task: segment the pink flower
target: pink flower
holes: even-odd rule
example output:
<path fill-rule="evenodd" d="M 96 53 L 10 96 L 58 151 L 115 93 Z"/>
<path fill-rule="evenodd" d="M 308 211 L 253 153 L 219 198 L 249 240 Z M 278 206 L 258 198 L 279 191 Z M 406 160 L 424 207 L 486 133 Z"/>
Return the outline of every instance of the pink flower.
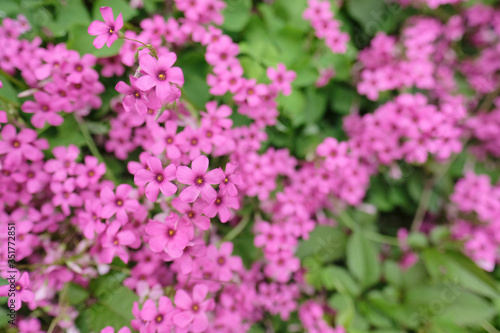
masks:
<path fill-rule="evenodd" d="M 129 194 L 132 190 L 131 186 L 127 184 L 120 184 L 116 189 L 116 194 L 108 187 L 102 188 L 100 195 L 104 205 L 101 213 L 101 217 L 107 219 L 111 218 L 115 214 L 120 221 L 127 221 L 127 212 L 133 212 L 140 206 L 137 200 L 129 198 Z"/>
<path fill-rule="evenodd" d="M 143 307 L 140 313 L 140 318 L 145 321 L 149 323 L 148 328 L 148 332 L 170 332 L 173 325 L 172 322 L 172 315 L 176 312 L 169 298 L 165 296 L 161 296 L 159 300 L 158 309 L 154 303 L 153 300 L 149 299 L 145 302 Z"/>
<path fill-rule="evenodd" d="M 177 178 L 180 183 L 190 185 L 180 193 L 180 198 L 184 201 L 188 203 L 194 202 L 200 195 L 200 192 L 203 200 L 210 204 L 214 202 L 217 197 L 217 193 L 211 185 L 220 184 L 223 179 L 224 175 L 221 169 L 215 169 L 207 172 L 209 161 L 207 157 L 203 155 L 201 155 L 192 162 L 192 169 L 185 166 L 179 166 L 177 169 Z"/>
<path fill-rule="evenodd" d="M 21 164 L 23 158 L 33 161 L 37 161 L 42 159 L 44 155 L 34 144 L 36 144 L 37 133 L 33 130 L 29 129 L 22 129 L 17 135 L 16 129 L 12 124 L 6 124 L 0 133 L 2 140 L 0 140 L 0 155 L 6 154 L 5 161 L 5 165 L 14 166 Z"/>
<path fill-rule="evenodd" d="M 287 71 L 286 66 L 280 62 L 277 67 L 277 70 L 271 67 L 267 68 L 267 75 L 269 79 L 273 81 L 272 86 L 274 86 L 277 90 L 282 92 L 286 96 L 290 95 L 292 88 L 291 83 L 296 77 L 296 73 L 293 71 Z"/>
<path fill-rule="evenodd" d="M 165 251 L 171 258 L 177 258 L 181 256 L 185 247 L 188 245 L 190 238 L 189 236 L 191 227 L 182 221 L 179 221 L 179 216 L 172 212 L 166 219 L 164 223 L 151 219 L 145 229 L 146 233 L 153 237 L 148 241 L 152 251 L 157 252 Z"/>
<path fill-rule="evenodd" d="M 121 81 L 116 84 L 115 89 L 122 94 L 126 95 L 123 99 L 123 105 L 126 112 L 136 111 L 138 114 L 142 115 L 146 114 L 148 108 L 147 107 L 145 102 L 147 101 L 146 94 L 137 87 L 136 83 L 138 79 L 130 75 L 131 86 L 127 85 L 125 82 Z"/>
<path fill-rule="evenodd" d="M 160 56 L 157 60 L 149 54 L 143 54 L 139 59 L 140 68 L 145 74 L 136 81 L 136 86 L 143 91 L 147 91 L 155 87 L 157 96 L 163 101 L 169 103 L 174 101 L 180 97 L 181 93 L 180 89 L 175 85 L 182 86 L 184 83 L 184 78 L 182 70 L 178 67 L 171 67 L 177 59 L 176 53 L 170 52 Z"/>
<path fill-rule="evenodd" d="M 101 49 L 105 43 L 109 48 L 118 38 L 118 32 L 123 26 L 123 20 L 121 12 L 118 16 L 115 21 L 113 12 L 112 8 L 108 7 L 101 7 L 100 10 L 105 22 L 99 21 L 93 21 L 88 28 L 88 32 L 90 35 L 97 36 L 94 40 L 93 44 L 97 49 Z"/>
<path fill-rule="evenodd" d="M 202 211 L 205 204 L 199 201 L 195 201 L 194 205 L 191 205 L 183 201 L 179 198 L 175 198 L 172 202 L 172 205 L 182 214 L 181 218 L 193 223 L 198 227 L 203 230 L 208 230 L 210 226 L 210 219 L 202 215 Z"/>
<path fill-rule="evenodd" d="M 176 167 L 173 163 L 169 165 L 163 170 L 161 161 L 155 157 L 148 157 L 147 162 L 149 169 L 142 169 L 137 171 L 134 176 L 134 182 L 139 186 L 143 186 L 148 183 L 145 189 L 146 198 L 155 203 L 160 191 L 166 196 L 170 196 L 177 192 L 177 187 L 169 181 L 175 179 L 176 171 Z"/>
<path fill-rule="evenodd" d="M 231 256 L 233 249 L 233 243 L 229 242 L 225 242 L 220 245 L 219 251 L 213 244 L 208 246 L 207 251 L 207 257 L 216 263 L 214 273 L 214 278 L 221 281 L 230 281 L 233 276 L 233 272 L 239 272 L 243 267 L 243 265 L 241 257 L 235 256 Z"/>
<path fill-rule="evenodd" d="M 110 264 L 115 256 L 118 256 L 124 263 L 128 263 L 130 257 L 128 252 L 125 246 L 130 246 L 136 241 L 136 237 L 134 233 L 130 230 L 121 230 L 120 232 L 121 224 L 119 220 L 115 220 L 108 226 L 104 235 L 102 239 L 102 250 L 100 253 L 100 258 L 103 263 Z"/>
<path fill-rule="evenodd" d="M 231 163 L 231 162 L 226 164 L 226 168 L 224 173 L 224 177 L 220 185 L 220 189 L 221 193 L 227 192 L 231 196 L 235 196 L 239 193 L 235 185 L 242 185 L 241 175 L 235 173 L 237 167 L 237 163 Z"/>
<path fill-rule="evenodd" d="M 61 99 L 54 99 L 48 94 L 44 92 L 36 92 L 34 95 L 36 102 L 32 101 L 27 101 L 23 103 L 21 107 L 24 112 L 29 113 L 34 113 L 31 119 L 31 123 L 37 128 L 43 128 L 46 122 L 53 126 L 60 126 L 63 122 L 63 117 L 56 113 L 62 111 L 62 107 L 65 103 L 65 101 Z"/>
<path fill-rule="evenodd" d="M 85 164 L 78 164 L 75 169 L 76 176 L 77 174 L 76 185 L 81 188 L 85 188 L 90 184 L 96 184 L 99 180 L 106 172 L 106 167 L 104 163 L 99 163 L 97 158 L 89 155 L 84 157 Z"/>
<path fill-rule="evenodd" d="M 113 327 L 112 326 L 108 326 L 104 328 L 103 328 L 100 333 L 114 333 L 115 331 Z M 126 326 L 119 329 L 117 333 L 131 333 L 130 329 Z"/>
<path fill-rule="evenodd" d="M 173 323 L 181 328 L 186 328 L 190 325 L 189 330 L 196 333 L 205 331 L 208 326 L 208 320 L 206 312 L 211 310 L 213 306 L 213 299 L 205 300 L 208 293 L 208 287 L 203 284 L 198 284 L 193 287 L 192 297 L 187 294 L 183 289 L 180 289 L 176 292 L 175 299 L 176 308 L 182 310 L 173 316 Z"/>
<path fill-rule="evenodd" d="M 227 222 L 231 217 L 231 213 L 229 208 L 237 209 L 240 207 L 239 202 L 237 198 L 229 195 L 229 193 L 219 193 L 216 198 L 214 202 L 206 206 L 203 211 L 204 214 L 209 217 L 212 218 L 219 214 L 220 221 L 223 223 Z"/>
<path fill-rule="evenodd" d="M 0 286 L 0 297 L 8 297 L 11 284 L 13 284 L 16 291 L 13 297 L 9 297 L 9 302 L 14 299 L 15 310 L 18 311 L 21 307 L 23 302 L 32 302 L 34 298 L 34 294 L 31 290 L 31 284 L 28 272 L 24 272 L 18 279 L 19 271 L 15 275 L 7 275 L 6 278 L 9 284 Z"/>

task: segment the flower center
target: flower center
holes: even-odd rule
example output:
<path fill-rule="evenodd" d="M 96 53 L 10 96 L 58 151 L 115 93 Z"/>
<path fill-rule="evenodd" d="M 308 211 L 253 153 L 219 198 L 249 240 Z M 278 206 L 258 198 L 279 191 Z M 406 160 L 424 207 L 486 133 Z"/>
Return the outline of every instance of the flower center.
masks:
<path fill-rule="evenodd" d="M 18 285 L 14 288 L 18 291 L 19 291 L 23 288 L 19 285 Z"/>
<path fill-rule="evenodd" d="M 140 98 L 140 92 L 138 91 L 137 90 L 134 94 L 134 95 L 136 98 Z"/>
<path fill-rule="evenodd" d="M 193 139 L 192 138 L 191 143 L 193 146 L 196 145 L 197 145 L 198 141 L 197 139 Z"/>
<path fill-rule="evenodd" d="M 229 181 L 230 180 L 226 177 L 223 181 L 226 185 Z"/>
<path fill-rule="evenodd" d="M 187 214 L 189 218 L 193 218 L 195 215 L 193 211 L 189 211 Z"/>
<path fill-rule="evenodd" d="M 175 233 L 176 231 L 172 229 L 171 228 L 168 232 L 168 235 L 171 236 L 175 235 Z"/>
<path fill-rule="evenodd" d="M 96 173 L 92 170 L 91 169 L 88 173 L 89 178 L 90 177 L 93 177 L 95 174 Z"/>
<path fill-rule="evenodd" d="M 213 133 L 211 131 L 207 131 L 206 134 L 207 137 L 209 138 L 213 136 Z"/>
<path fill-rule="evenodd" d="M 110 26 L 109 33 L 112 34 L 114 33 L 114 29 L 111 27 Z"/>
<path fill-rule="evenodd" d="M 203 182 L 203 178 L 202 177 L 198 177 L 196 180 L 196 184 L 201 185 Z"/>
<path fill-rule="evenodd" d="M 49 107 L 46 105 L 44 105 L 41 107 L 42 111 L 46 111 L 45 112 L 49 110 Z"/>
<path fill-rule="evenodd" d="M 192 309 L 195 313 L 196 312 L 200 309 L 199 308 L 198 304 L 194 304 L 192 307 Z"/>
<path fill-rule="evenodd" d="M 148 109 L 147 113 L 149 114 L 153 114 L 154 112 L 154 110 L 152 109 Z"/>
<path fill-rule="evenodd" d="M 166 74 L 163 72 L 162 72 L 158 74 L 158 78 L 161 82 L 162 81 L 166 80 Z"/>
<path fill-rule="evenodd" d="M 123 200 L 119 199 L 118 200 L 117 198 L 116 203 L 118 206 L 122 206 L 123 204 Z"/>
<path fill-rule="evenodd" d="M 215 204 L 218 205 L 222 204 L 221 203 L 221 199 L 219 198 L 218 198 L 215 200 Z"/>
<path fill-rule="evenodd" d="M 157 323 L 162 322 L 163 318 L 161 315 L 158 315 L 155 320 L 156 320 Z"/>
<path fill-rule="evenodd" d="M 75 67 L 76 71 L 81 72 L 83 69 L 84 68 L 80 65 L 78 65 Z"/>
<path fill-rule="evenodd" d="M 33 173 L 35 172 L 29 171 L 27 175 L 28 178 L 34 178 L 35 174 Z"/>
<path fill-rule="evenodd" d="M 14 148 L 18 148 L 20 146 L 20 142 L 16 140 L 15 139 L 12 143 L 12 145 Z"/>
<path fill-rule="evenodd" d="M 158 174 L 156 178 L 158 182 L 160 182 L 164 180 L 164 176 L 160 174 L 159 176 Z"/>
<path fill-rule="evenodd" d="M 70 194 L 67 192 L 66 192 L 63 194 L 64 198 L 69 198 Z"/>
<path fill-rule="evenodd" d="M 255 93 L 254 89 L 250 88 L 249 90 L 248 88 L 247 94 L 250 96 L 254 94 Z"/>
<path fill-rule="evenodd" d="M 119 244 L 118 240 L 116 240 L 112 243 L 114 243 L 114 245 L 118 245 Z"/>
<path fill-rule="evenodd" d="M 217 263 L 221 265 L 225 264 L 225 258 L 221 257 L 219 257 L 217 261 Z"/>
<path fill-rule="evenodd" d="M 166 141 L 169 145 L 170 144 L 173 142 L 173 139 L 170 137 L 168 137 Z"/>
<path fill-rule="evenodd" d="M 66 97 L 67 95 L 65 91 L 59 91 L 59 95 L 62 97 Z"/>

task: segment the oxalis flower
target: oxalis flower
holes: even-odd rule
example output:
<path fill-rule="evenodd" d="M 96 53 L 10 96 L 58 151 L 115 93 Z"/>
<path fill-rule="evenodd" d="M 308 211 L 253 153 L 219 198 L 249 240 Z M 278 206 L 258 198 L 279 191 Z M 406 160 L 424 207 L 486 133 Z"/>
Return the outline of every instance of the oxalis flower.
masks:
<path fill-rule="evenodd" d="M 121 12 L 118 16 L 115 21 L 112 8 L 108 7 L 101 7 L 100 10 L 103 18 L 105 22 L 99 21 L 93 21 L 88 28 L 88 32 L 90 35 L 97 36 L 94 40 L 93 44 L 97 49 L 101 49 L 105 43 L 109 48 L 118 38 L 118 32 L 123 26 L 123 20 Z"/>
<path fill-rule="evenodd" d="M 145 75 L 141 76 L 136 82 L 136 86 L 144 92 L 156 87 L 155 91 L 159 99 L 167 103 L 173 102 L 180 97 L 181 93 L 180 89 L 174 85 L 182 86 L 184 83 L 184 78 L 182 70 L 178 67 L 171 67 L 177 61 L 176 53 L 170 52 L 160 56 L 157 60 L 149 54 L 144 54 L 139 58 L 139 62 L 141 70 Z"/>
<path fill-rule="evenodd" d="M 178 166 L 176 175 L 179 182 L 185 184 L 190 185 L 180 193 L 180 199 L 188 203 L 194 202 L 199 197 L 200 193 L 203 200 L 210 204 L 214 202 L 217 198 L 217 193 L 211 185 L 220 184 L 224 178 L 224 174 L 220 168 L 207 172 L 209 161 L 207 157 L 203 155 L 201 155 L 192 162 L 192 169 L 185 166 Z"/>
<path fill-rule="evenodd" d="M 177 187 L 169 181 L 175 179 L 176 170 L 176 166 L 173 164 L 168 165 L 164 170 L 160 161 L 157 157 L 148 157 L 147 161 L 148 169 L 142 169 L 137 171 L 134 176 L 134 180 L 137 185 L 142 186 L 148 184 L 145 189 L 146 196 L 150 201 L 154 202 L 156 201 L 160 191 L 166 196 L 171 196 L 177 191 Z"/>

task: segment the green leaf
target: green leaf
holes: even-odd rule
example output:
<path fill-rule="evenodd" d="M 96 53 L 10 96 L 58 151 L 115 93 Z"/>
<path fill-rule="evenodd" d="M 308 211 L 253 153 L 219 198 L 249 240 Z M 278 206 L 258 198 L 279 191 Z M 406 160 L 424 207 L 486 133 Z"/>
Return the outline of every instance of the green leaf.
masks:
<path fill-rule="evenodd" d="M 89 294 L 89 293 L 86 289 L 81 286 L 74 283 L 70 282 L 67 289 L 69 304 L 74 305 L 80 304 L 81 303 L 88 298 Z"/>
<path fill-rule="evenodd" d="M 346 241 L 347 241 L 346 234 L 340 228 L 327 226 L 318 226 L 309 234 L 309 239 L 305 241 L 301 241 L 297 250 L 296 256 L 303 261 L 307 258 L 312 258 L 318 262 L 322 262 L 322 263 L 334 261 L 343 257 L 345 253 Z"/>
<path fill-rule="evenodd" d="M 305 119 L 302 112 L 305 108 L 306 100 L 304 95 L 301 91 L 296 89 L 292 89 L 291 95 L 287 96 L 279 95 L 276 99 L 278 103 L 283 109 L 284 113 L 288 118 L 292 120 L 293 125 L 296 127 L 304 123 Z"/>
<path fill-rule="evenodd" d="M 17 92 L 11 83 L 8 79 L 8 78 L 1 74 L 0 75 L 0 81 L 2 81 L 3 86 L 0 90 L 0 96 L 5 98 L 12 102 L 19 103 L 19 100 L 17 96 Z M 4 101 L 0 101 L 0 105 L 4 105 Z"/>
<path fill-rule="evenodd" d="M 355 230 L 347 244 L 347 265 L 350 271 L 361 283 L 363 287 L 368 287 L 378 282 L 381 271 L 381 266 L 379 256 L 379 249 L 374 243 L 366 239 L 363 235 L 363 230 Z"/>
<path fill-rule="evenodd" d="M 411 248 L 416 249 L 422 249 L 428 246 L 428 242 L 427 237 L 424 233 L 420 232 L 413 232 L 409 234 L 408 239 L 408 244 Z"/>
<path fill-rule="evenodd" d="M 58 37 L 66 34 L 69 27 L 75 24 L 78 24 L 89 27 L 88 26 L 91 22 L 89 13 L 87 9 L 81 0 L 72 0 L 65 2 L 57 2 L 56 11 L 57 12 L 55 21 L 49 21 L 45 26 L 52 31 L 54 35 Z"/>
<path fill-rule="evenodd" d="M 122 286 L 98 298 L 98 301 L 89 308 L 82 312 L 77 323 L 83 323 L 88 326 L 92 331 L 99 332 L 105 327 L 110 326 L 117 330 L 125 326 L 130 326 L 130 321 L 135 318 L 132 314 L 133 303 L 138 300 L 138 296 L 128 288 Z"/>
<path fill-rule="evenodd" d="M 398 264 L 394 261 L 390 260 L 386 260 L 383 265 L 383 274 L 386 280 L 391 284 L 400 287 L 403 285 L 403 276 L 401 270 L 401 269 Z"/>
<path fill-rule="evenodd" d="M 63 124 L 57 127 L 47 127 L 49 128 L 38 136 L 48 139 L 51 149 L 57 146 L 67 146 L 73 144 L 79 147 L 84 146 L 86 143 L 84 138 L 82 134 L 79 130 L 76 121 L 72 115 L 65 115 Z"/>
<path fill-rule="evenodd" d="M 498 297 L 499 292 L 491 276 L 481 269 L 467 257 L 460 253 L 449 251 L 441 252 L 433 248 L 427 248 L 422 253 L 422 257 L 427 268 L 430 274 L 434 279 L 447 280 L 457 283 L 466 289 L 484 296 L 491 297 Z"/>
<path fill-rule="evenodd" d="M 323 270 L 322 275 L 324 285 L 327 290 L 336 290 L 342 293 L 346 293 L 353 297 L 357 297 L 361 293 L 361 289 L 353 278 L 348 271 L 343 268 L 334 266 L 329 266 Z"/>
<path fill-rule="evenodd" d="M 113 10 L 115 20 L 121 12 L 123 19 L 124 23 L 128 21 L 137 14 L 137 9 L 131 7 L 128 1 L 122 0 L 99 0 L 94 3 L 92 12 L 93 20 L 98 20 L 103 21 L 102 15 L 100 11 L 100 7 L 106 7 L 104 6 L 111 7 Z"/>
<path fill-rule="evenodd" d="M 236 32 L 240 31 L 245 27 L 249 20 L 251 15 L 251 10 L 252 4 L 251 0 L 231 0 L 226 2 L 226 8 L 222 12 L 224 19 L 223 23 L 222 28 L 228 31 Z"/>
<path fill-rule="evenodd" d="M 306 106 L 304 111 L 304 115 L 307 123 L 316 123 L 321 120 L 326 110 L 327 99 L 324 93 L 323 94 L 314 87 L 309 86 L 306 90 L 306 100 L 307 98 Z"/>

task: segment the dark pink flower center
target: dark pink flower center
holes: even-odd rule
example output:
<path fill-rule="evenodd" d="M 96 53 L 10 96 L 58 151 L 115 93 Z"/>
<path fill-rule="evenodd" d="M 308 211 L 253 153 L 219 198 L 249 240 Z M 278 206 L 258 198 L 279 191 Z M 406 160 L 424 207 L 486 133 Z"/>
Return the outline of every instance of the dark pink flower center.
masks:
<path fill-rule="evenodd" d="M 14 140 L 12 143 L 12 145 L 14 148 L 18 148 L 20 146 L 20 142 L 18 140 Z"/>
<path fill-rule="evenodd" d="M 195 182 L 197 185 L 201 185 L 205 182 L 204 181 L 203 177 L 200 176 L 196 178 Z"/>

